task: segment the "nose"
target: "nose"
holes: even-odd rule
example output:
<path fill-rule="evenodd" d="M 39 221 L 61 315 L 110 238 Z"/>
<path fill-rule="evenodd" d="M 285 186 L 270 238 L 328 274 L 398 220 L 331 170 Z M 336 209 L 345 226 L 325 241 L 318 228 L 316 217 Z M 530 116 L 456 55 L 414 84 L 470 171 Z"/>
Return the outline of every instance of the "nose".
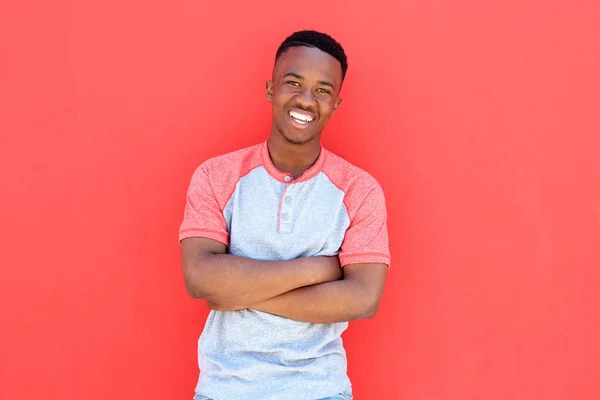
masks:
<path fill-rule="evenodd" d="M 313 108 L 316 104 L 316 100 L 314 96 L 313 95 L 311 88 L 307 87 L 302 92 L 297 95 L 297 100 L 298 104 L 302 107 L 309 108 Z"/>

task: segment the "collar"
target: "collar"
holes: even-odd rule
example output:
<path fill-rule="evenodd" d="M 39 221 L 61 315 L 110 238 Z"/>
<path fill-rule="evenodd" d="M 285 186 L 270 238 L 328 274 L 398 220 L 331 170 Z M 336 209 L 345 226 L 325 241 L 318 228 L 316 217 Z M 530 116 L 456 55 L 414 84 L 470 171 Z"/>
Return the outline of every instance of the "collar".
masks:
<path fill-rule="evenodd" d="M 270 176 L 283 183 L 288 184 L 300 182 L 309 180 L 316 176 L 322 169 L 327 153 L 327 151 L 321 144 L 319 156 L 316 162 L 297 179 L 293 179 L 292 175 L 278 170 L 273 163 L 270 156 L 268 146 L 268 139 L 261 145 L 261 150 L 263 161 L 263 165 Z"/>

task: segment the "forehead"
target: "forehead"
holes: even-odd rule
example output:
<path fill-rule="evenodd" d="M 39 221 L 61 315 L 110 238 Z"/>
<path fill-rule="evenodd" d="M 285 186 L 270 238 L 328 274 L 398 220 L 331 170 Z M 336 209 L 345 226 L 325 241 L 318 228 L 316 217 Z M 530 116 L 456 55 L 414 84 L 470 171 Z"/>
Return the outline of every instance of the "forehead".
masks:
<path fill-rule="evenodd" d="M 304 46 L 290 47 L 276 62 L 273 73 L 275 79 L 282 77 L 291 72 L 295 73 L 309 79 L 325 80 L 336 83 L 337 88 L 341 82 L 342 76 L 341 65 L 339 61 L 329 54 L 318 49 Z"/>

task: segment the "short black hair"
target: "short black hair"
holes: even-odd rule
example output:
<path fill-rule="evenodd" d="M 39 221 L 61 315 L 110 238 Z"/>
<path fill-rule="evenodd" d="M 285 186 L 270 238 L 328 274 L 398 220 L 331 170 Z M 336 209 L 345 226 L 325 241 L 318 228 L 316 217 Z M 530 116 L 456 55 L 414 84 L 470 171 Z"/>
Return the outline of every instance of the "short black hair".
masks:
<path fill-rule="evenodd" d="M 277 61 L 289 48 L 303 46 L 316 48 L 331 55 L 340 62 L 342 70 L 342 82 L 344 79 L 348 66 L 347 58 L 343 48 L 340 43 L 327 34 L 312 30 L 304 30 L 295 32 L 289 36 L 282 42 L 277 51 L 275 59 Z"/>

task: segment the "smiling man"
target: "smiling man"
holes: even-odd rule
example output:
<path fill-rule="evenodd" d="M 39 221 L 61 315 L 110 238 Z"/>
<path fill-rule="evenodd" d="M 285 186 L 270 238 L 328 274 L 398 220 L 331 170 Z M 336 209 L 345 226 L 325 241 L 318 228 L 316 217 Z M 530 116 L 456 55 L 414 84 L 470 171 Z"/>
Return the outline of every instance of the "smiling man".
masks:
<path fill-rule="evenodd" d="M 323 129 L 341 103 L 340 91 L 347 69 L 347 58 L 341 45 L 328 35 L 313 31 L 299 31 L 287 38 L 278 49 L 271 80 L 266 83 L 267 100 L 272 104 L 272 125 L 269 138 L 263 143 L 206 161 L 194 172 L 188 192 L 185 211 L 179 234 L 184 278 L 188 292 L 194 297 L 207 300 L 211 310 L 198 344 L 200 374 L 195 399 L 233 400 L 291 400 L 352 399 L 352 393 L 341 335 L 351 320 L 371 317 L 376 313 L 383 290 L 390 258 L 388 247 L 385 200 L 380 186 L 370 175 L 323 148 L 320 141 Z"/>

